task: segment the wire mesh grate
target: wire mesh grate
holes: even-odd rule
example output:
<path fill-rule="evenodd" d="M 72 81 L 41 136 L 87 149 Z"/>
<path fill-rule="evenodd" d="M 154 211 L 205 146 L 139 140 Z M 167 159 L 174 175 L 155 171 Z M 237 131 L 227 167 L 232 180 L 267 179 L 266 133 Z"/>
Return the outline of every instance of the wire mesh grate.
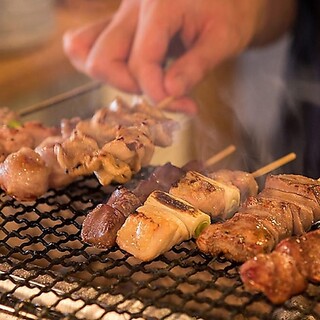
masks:
<path fill-rule="evenodd" d="M 260 294 L 254 295 L 245 291 L 238 274 L 238 265 L 226 260 L 222 257 L 210 258 L 198 252 L 194 241 L 183 242 L 153 261 L 141 263 L 132 256 L 116 247 L 109 250 L 99 250 L 82 243 L 80 235 L 82 222 L 87 212 L 99 203 L 106 201 L 112 191 L 112 187 L 101 187 L 94 177 L 87 177 L 75 182 L 64 190 L 50 190 L 47 194 L 33 202 L 21 203 L 8 197 L 4 193 L 0 194 L 0 295 L 0 310 L 27 319 L 196 319 L 320 319 L 320 286 L 310 285 L 305 293 L 293 298 L 280 306 L 274 306 Z M 146 172 L 142 172 L 135 180 L 141 179 Z"/>

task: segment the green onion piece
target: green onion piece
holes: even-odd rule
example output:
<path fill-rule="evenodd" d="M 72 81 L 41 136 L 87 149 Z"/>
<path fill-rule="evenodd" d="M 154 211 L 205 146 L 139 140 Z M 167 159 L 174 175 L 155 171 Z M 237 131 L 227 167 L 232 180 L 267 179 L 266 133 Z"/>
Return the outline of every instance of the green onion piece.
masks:
<path fill-rule="evenodd" d="M 20 121 L 16 120 L 10 120 L 7 124 L 8 127 L 11 128 L 17 128 L 22 126 L 22 123 Z"/>
<path fill-rule="evenodd" d="M 208 221 L 204 221 L 200 223 L 195 230 L 194 235 L 195 238 L 197 238 L 201 233 L 209 224 L 209 222 Z"/>

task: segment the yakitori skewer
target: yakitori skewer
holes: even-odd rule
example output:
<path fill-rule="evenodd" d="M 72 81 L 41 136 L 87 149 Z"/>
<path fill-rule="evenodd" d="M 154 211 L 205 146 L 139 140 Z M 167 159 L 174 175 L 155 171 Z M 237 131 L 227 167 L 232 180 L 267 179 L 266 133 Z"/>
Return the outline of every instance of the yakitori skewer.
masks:
<path fill-rule="evenodd" d="M 291 236 L 298 236 L 310 230 L 313 224 L 320 220 L 320 181 L 300 175 L 286 174 L 281 174 L 277 175 L 268 175 L 266 181 L 264 188 L 257 196 L 249 197 L 236 214 L 230 219 L 222 223 L 211 225 L 198 237 L 197 244 L 200 250 L 208 254 L 215 256 L 223 253 L 228 259 L 241 262 L 248 260 L 261 253 L 266 253 L 271 252 L 280 241 Z"/>
<path fill-rule="evenodd" d="M 127 217 L 146 201 L 147 197 L 155 190 L 159 190 L 168 192 L 172 185 L 178 181 L 191 167 L 203 170 L 203 163 L 192 161 L 192 164 L 188 163 L 181 168 L 174 166 L 170 162 L 156 168 L 147 179 L 140 181 L 136 187 L 132 190 L 122 187 L 117 188 L 110 197 L 107 203 L 100 204 L 88 213 L 83 223 L 81 236 L 84 241 L 95 246 L 103 248 L 108 248 L 114 245 L 117 232 L 123 224 Z M 236 150 L 233 146 L 229 146 L 217 154 L 214 162 L 216 163 L 229 155 Z"/>
<path fill-rule="evenodd" d="M 140 260 L 145 261 L 151 260 L 180 242 L 193 238 L 197 238 L 208 229 L 212 218 L 230 219 L 239 208 L 241 203 L 241 190 L 248 194 L 248 189 L 256 194 L 258 189 L 252 189 L 252 181 L 256 182 L 252 175 L 245 173 L 245 179 L 243 173 L 239 172 L 238 179 L 229 175 L 227 176 L 232 179 L 228 180 L 226 178 L 218 180 L 210 178 L 194 171 L 189 171 L 176 183 L 167 192 L 155 190 L 147 198 L 143 205 L 137 208 L 135 212 L 129 215 L 122 227 L 118 230 L 116 241 L 120 248 L 130 253 Z M 249 177 L 246 188 L 245 189 L 243 183 L 238 183 Z M 276 162 L 284 164 L 285 160 Z M 254 195 L 249 194 L 249 199 Z M 286 157 L 287 161 L 292 157 Z M 274 168 L 272 165 L 268 168 Z"/>

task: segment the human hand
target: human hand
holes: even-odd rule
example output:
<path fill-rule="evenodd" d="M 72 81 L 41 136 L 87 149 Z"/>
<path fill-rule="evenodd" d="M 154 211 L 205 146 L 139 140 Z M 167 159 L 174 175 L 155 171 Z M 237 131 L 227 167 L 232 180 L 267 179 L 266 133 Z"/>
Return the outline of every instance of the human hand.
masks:
<path fill-rule="evenodd" d="M 192 113 L 196 111 L 196 104 L 186 96 L 192 88 L 211 70 L 221 62 L 240 53 L 257 37 L 266 20 L 265 16 L 270 12 L 270 3 L 276 3 L 276 0 L 177 0 L 173 1 L 165 0 L 123 0 L 118 10 L 112 18 L 78 30 L 69 32 L 64 36 L 64 47 L 67 54 L 76 68 L 92 77 L 105 82 L 127 92 L 138 94 L 144 94 L 156 103 L 168 96 L 175 96 L 175 101 L 170 105 L 171 109 Z M 176 39 L 180 39 L 183 49 L 179 56 L 167 65 L 171 46 Z M 291 2 L 285 0 L 281 2 Z"/>

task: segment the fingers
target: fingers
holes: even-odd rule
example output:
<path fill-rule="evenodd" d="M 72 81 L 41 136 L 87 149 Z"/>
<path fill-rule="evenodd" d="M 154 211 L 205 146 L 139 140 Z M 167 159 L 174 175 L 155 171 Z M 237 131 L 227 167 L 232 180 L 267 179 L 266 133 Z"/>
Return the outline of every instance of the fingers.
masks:
<path fill-rule="evenodd" d="M 75 30 L 71 30 L 66 32 L 63 37 L 63 48 L 66 54 L 69 58 L 72 64 L 80 71 L 85 72 L 85 67 L 86 61 L 92 47 L 102 31 L 103 31 L 110 22 L 112 17 L 110 17 L 103 20 Z"/>
<path fill-rule="evenodd" d="M 139 1 L 136 0 L 123 1 L 120 8 L 109 25 L 103 31 L 96 40 L 87 58 L 85 68 L 87 73 L 94 78 L 98 79 L 127 92 L 134 93 L 141 93 L 140 89 L 130 71 L 127 62 L 129 58 L 138 20 L 139 8 Z"/>
<path fill-rule="evenodd" d="M 148 1 L 142 2 L 137 30 L 129 61 L 129 68 L 135 76 L 137 82 L 143 92 L 155 102 L 163 100 L 168 94 L 165 89 L 164 84 L 165 64 L 170 41 L 181 25 L 179 17 L 179 14 L 168 14 L 168 4 L 166 0 L 160 1 Z"/>

